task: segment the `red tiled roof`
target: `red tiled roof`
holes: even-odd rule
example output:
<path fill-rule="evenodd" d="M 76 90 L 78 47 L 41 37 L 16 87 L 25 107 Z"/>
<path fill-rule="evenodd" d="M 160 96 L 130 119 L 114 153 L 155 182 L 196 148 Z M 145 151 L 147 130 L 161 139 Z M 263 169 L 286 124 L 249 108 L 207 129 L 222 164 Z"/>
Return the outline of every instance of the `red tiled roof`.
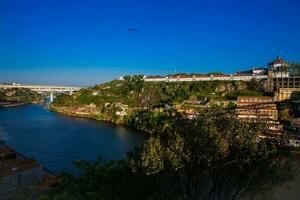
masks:
<path fill-rule="evenodd" d="M 265 68 L 253 68 L 253 70 L 265 70 Z"/>
<path fill-rule="evenodd" d="M 159 76 L 146 76 L 146 79 L 155 78 L 165 78 L 167 77 Z"/>
<path fill-rule="evenodd" d="M 204 74 L 196 74 L 198 75 L 193 75 L 194 77 L 199 78 L 206 77 L 210 77 L 210 75 Z"/>
<path fill-rule="evenodd" d="M 288 63 L 281 58 L 282 57 L 277 56 L 275 60 L 267 65 L 281 64 Z"/>
<path fill-rule="evenodd" d="M 231 75 L 223 74 L 215 74 L 211 76 L 215 77 L 229 77 Z"/>
<path fill-rule="evenodd" d="M 171 75 L 167 78 L 191 78 L 193 77 L 189 75 L 185 75 L 181 74 L 183 75 Z"/>
<path fill-rule="evenodd" d="M 245 76 L 251 76 L 251 74 L 238 74 L 234 75 L 234 77 Z"/>

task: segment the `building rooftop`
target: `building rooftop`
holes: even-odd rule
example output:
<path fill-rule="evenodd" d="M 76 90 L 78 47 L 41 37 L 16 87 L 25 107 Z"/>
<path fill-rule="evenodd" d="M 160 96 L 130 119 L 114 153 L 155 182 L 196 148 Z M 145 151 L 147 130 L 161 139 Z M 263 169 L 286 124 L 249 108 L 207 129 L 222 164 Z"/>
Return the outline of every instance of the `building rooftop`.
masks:
<path fill-rule="evenodd" d="M 171 75 L 167 77 L 169 78 L 190 78 L 193 76 L 189 75 L 182 74 L 180 75 Z"/>
<path fill-rule="evenodd" d="M 254 66 L 253 70 L 267 70 L 264 68 L 255 68 Z"/>
<path fill-rule="evenodd" d="M 231 75 L 223 74 L 214 74 L 211 76 L 216 77 L 229 77 Z"/>
<path fill-rule="evenodd" d="M 167 77 L 156 75 L 157 76 L 153 75 L 155 76 L 148 76 L 144 77 L 147 79 L 154 78 L 165 78 Z"/>
<path fill-rule="evenodd" d="M 287 64 L 287 62 L 283 60 L 280 56 L 277 56 L 275 60 L 272 62 L 268 64 L 270 66 L 276 64 Z"/>
<path fill-rule="evenodd" d="M 263 99 L 273 99 L 273 97 L 265 96 L 238 96 L 238 99 L 246 98 L 250 98 Z"/>

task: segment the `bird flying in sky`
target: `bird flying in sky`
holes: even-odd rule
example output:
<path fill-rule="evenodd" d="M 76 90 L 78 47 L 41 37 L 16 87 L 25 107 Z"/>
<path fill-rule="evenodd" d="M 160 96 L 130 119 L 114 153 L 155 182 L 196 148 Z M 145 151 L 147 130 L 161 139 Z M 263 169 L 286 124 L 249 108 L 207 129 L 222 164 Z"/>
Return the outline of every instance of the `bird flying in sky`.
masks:
<path fill-rule="evenodd" d="M 133 27 L 129 28 L 126 30 L 129 32 L 136 32 L 140 30 L 140 29 Z"/>

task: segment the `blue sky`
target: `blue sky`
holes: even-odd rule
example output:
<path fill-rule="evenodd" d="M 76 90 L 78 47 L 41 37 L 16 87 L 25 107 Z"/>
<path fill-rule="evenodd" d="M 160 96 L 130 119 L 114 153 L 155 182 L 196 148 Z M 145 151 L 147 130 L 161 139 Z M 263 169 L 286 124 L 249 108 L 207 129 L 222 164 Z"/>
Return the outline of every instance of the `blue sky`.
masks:
<path fill-rule="evenodd" d="M 176 67 L 177 72 L 199 72 L 222 71 L 228 73 L 249 68 L 253 66 L 264 66 L 276 56 L 280 55 L 289 61 L 300 62 L 300 17 L 299 12 L 300 0 L 149 0 L 19 0 L 0 0 L 0 82 L 15 82 L 49 84 L 80 85 L 84 86 L 104 82 L 125 74 L 164 74 L 173 73 Z M 129 32 L 127 28 L 138 28 L 138 31 Z"/>

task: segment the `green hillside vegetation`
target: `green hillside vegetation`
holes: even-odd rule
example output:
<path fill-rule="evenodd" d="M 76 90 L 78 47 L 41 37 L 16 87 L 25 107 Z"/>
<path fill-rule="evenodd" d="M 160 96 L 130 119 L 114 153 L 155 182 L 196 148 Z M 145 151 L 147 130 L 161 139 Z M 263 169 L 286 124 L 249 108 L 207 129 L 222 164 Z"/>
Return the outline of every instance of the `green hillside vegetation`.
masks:
<path fill-rule="evenodd" d="M 225 100 L 234 100 L 239 96 L 260 95 L 264 95 L 262 88 L 262 83 L 253 80 L 249 82 L 235 81 L 216 81 L 194 82 L 144 82 L 142 75 L 138 75 L 134 76 L 125 76 L 123 80 L 116 80 L 79 91 L 71 96 L 67 95 L 59 95 L 54 101 L 51 106 L 52 109 L 58 111 L 62 108 L 69 109 L 69 112 L 77 108 L 92 105 L 96 108 L 89 107 L 89 112 L 93 112 L 92 118 L 109 121 L 132 124 L 132 117 L 136 120 L 138 120 L 137 115 L 144 115 L 148 113 L 159 111 L 162 112 L 161 109 L 174 109 L 179 106 L 183 108 L 202 109 L 195 105 L 193 105 L 202 102 L 206 103 L 212 100 L 222 101 Z M 125 116 L 116 116 L 117 111 L 121 112 L 124 109 L 126 113 Z"/>
<path fill-rule="evenodd" d="M 279 103 L 278 104 L 279 117 L 281 121 L 289 123 L 293 118 L 299 118 L 300 116 L 300 106 L 299 101 L 287 100 Z"/>
<path fill-rule="evenodd" d="M 17 89 L 9 89 L 3 90 L 5 89 L 0 89 L 0 102 L 5 102 L 22 103 L 32 103 L 41 101 L 42 97 L 41 95 L 28 89 L 21 89 L 15 88 Z"/>
<path fill-rule="evenodd" d="M 159 82 L 155 83 L 151 82 L 145 82 L 142 80 L 142 76 L 132 76 L 134 77 L 127 76 L 124 81 L 115 80 L 113 81 L 82 90 L 73 95 L 73 97 L 66 95 L 62 95 L 55 99 L 53 105 L 58 106 L 81 105 L 94 104 L 100 107 L 103 107 L 105 103 L 119 102 L 120 103 L 125 104 L 131 107 L 140 107 L 147 96 L 152 95 L 159 99 L 157 103 L 165 103 L 170 105 L 174 105 L 190 98 L 191 97 L 195 97 L 198 99 L 202 99 L 203 97 L 227 99 L 229 100 L 236 99 L 237 96 L 254 95 L 263 95 L 260 83 L 254 80 L 250 82 L 234 81 L 216 81 L 194 82 Z"/>
<path fill-rule="evenodd" d="M 290 74 L 294 76 L 300 76 L 300 64 L 298 63 L 291 63 L 289 69 Z"/>

